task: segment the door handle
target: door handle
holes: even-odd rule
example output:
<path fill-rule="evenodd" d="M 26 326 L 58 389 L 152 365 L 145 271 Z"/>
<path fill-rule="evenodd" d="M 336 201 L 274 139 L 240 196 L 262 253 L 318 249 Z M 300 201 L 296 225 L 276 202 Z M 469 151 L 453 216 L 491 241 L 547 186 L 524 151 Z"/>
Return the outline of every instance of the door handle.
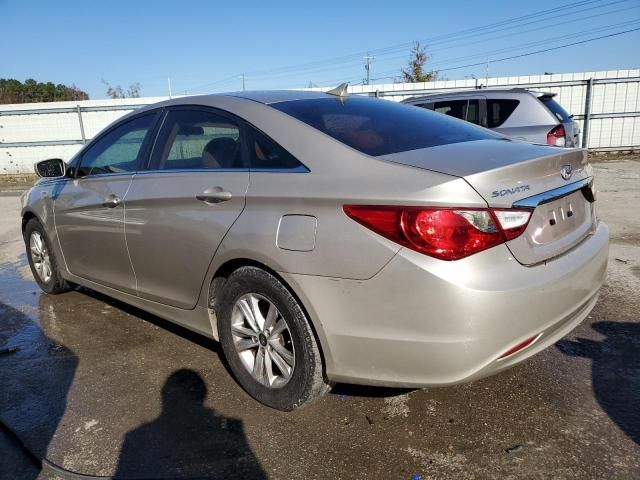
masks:
<path fill-rule="evenodd" d="M 224 202 L 230 200 L 232 197 L 232 193 L 223 189 L 223 188 L 218 186 L 218 187 L 209 188 L 200 194 L 196 195 L 197 199 L 206 203 L 210 203 L 211 204 Z"/>
<path fill-rule="evenodd" d="M 113 194 L 111 194 L 102 204 L 104 207 L 109 208 L 114 208 L 118 206 L 122 201 L 117 195 Z"/>

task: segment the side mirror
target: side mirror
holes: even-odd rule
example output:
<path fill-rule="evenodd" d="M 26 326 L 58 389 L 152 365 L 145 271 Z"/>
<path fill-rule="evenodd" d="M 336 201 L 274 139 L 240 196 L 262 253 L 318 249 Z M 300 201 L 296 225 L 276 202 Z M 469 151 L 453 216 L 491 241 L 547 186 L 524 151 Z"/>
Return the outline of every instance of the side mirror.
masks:
<path fill-rule="evenodd" d="M 66 176 L 67 170 L 67 164 L 61 159 L 56 158 L 39 161 L 35 165 L 35 171 L 38 176 L 42 178 L 61 178 Z"/>

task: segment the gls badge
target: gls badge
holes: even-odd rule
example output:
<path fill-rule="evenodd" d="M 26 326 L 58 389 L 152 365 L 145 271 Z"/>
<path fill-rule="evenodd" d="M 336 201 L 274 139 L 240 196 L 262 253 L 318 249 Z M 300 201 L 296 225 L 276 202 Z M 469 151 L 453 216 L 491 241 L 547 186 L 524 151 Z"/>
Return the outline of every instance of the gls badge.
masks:
<path fill-rule="evenodd" d="M 572 176 L 572 167 L 570 164 L 566 164 L 562 166 L 561 171 L 561 177 L 566 181 L 568 181 Z"/>

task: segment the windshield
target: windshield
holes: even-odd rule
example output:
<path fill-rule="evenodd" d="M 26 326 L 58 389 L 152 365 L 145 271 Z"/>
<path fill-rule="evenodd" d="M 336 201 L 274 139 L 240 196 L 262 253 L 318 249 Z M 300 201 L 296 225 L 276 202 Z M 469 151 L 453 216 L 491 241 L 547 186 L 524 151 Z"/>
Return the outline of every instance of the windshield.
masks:
<path fill-rule="evenodd" d="M 374 156 L 379 156 L 440 145 L 494 138 L 498 137 L 491 132 L 463 121 L 417 107 L 384 100 L 362 97 L 350 97 L 348 98 L 320 98 L 288 101 L 269 105 L 309 125 L 343 143 L 363 153 Z"/>

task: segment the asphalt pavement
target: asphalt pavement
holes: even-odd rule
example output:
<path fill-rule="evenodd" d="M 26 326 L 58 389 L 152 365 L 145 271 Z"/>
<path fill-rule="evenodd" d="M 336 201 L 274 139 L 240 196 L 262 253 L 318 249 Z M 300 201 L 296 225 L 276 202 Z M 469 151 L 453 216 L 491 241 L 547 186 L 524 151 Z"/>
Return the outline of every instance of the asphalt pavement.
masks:
<path fill-rule="evenodd" d="M 30 273 L 21 240 L 18 196 L 11 192 L 0 195 L 0 421 L 8 430 L 0 432 L 0 480 L 57 479 L 49 467 L 40 468 L 34 460 L 41 459 L 78 474 L 123 478 L 362 479 L 640 479 L 640 161 L 597 162 L 598 215 L 610 225 L 612 242 L 608 278 L 595 309 L 582 325 L 554 346 L 509 371 L 467 385 L 420 390 L 400 390 L 339 385 L 323 399 L 289 414 L 263 407 L 244 393 L 227 371 L 218 344 L 137 309 L 85 289 L 57 296 L 41 294 Z"/>

